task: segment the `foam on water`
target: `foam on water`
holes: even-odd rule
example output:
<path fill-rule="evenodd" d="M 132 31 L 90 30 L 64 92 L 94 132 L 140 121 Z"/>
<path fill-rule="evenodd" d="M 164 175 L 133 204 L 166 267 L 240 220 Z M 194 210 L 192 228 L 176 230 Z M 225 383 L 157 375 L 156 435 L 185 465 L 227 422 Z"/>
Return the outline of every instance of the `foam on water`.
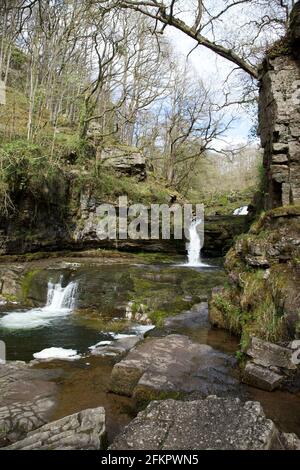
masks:
<path fill-rule="evenodd" d="M 48 285 L 47 300 L 46 306 L 42 308 L 37 308 L 26 311 L 18 311 L 7 314 L 0 319 L 0 327 L 10 329 L 31 329 L 43 327 L 49 325 L 50 322 L 59 317 L 63 317 L 73 312 L 76 302 L 77 283 L 73 282 L 69 283 L 66 287 L 62 287 L 61 282 L 56 284 L 49 281 Z"/>

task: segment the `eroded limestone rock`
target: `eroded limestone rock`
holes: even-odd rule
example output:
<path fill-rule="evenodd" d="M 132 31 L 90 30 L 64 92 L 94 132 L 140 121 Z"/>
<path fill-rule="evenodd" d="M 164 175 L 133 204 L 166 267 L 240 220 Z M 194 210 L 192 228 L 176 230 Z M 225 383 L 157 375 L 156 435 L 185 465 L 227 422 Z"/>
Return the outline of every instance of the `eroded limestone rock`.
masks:
<path fill-rule="evenodd" d="M 0 364 L 0 447 L 8 444 L 24 437 L 29 432 L 47 423 L 55 406 L 56 390 L 56 385 L 49 380 L 55 377 L 55 372 L 43 370 L 37 370 L 22 362 L 14 362 L 3 365 Z"/>
<path fill-rule="evenodd" d="M 110 449 L 115 450 L 206 450 L 210 449 L 225 450 L 256 450 L 279 449 L 300 449 L 300 442 L 295 435 L 284 435 L 280 433 L 273 422 L 265 417 L 261 405 L 257 402 L 242 403 L 239 399 L 219 398 L 211 396 L 203 400 L 185 402 L 170 400 L 166 400 L 158 402 L 153 402 L 132 421 L 121 435 L 117 437 Z"/>
<path fill-rule="evenodd" d="M 148 338 L 130 352 L 126 358 L 114 366 L 111 378 L 111 390 L 116 393 L 128 396 L 133 396 L 138 402 L 143 403 L 157 397 L 171 397 L 196 392 L 202 397 L 215 393 L 219 395 L 237 395 L 239 388 L 238 382 L 233 375 L 233 367 L 236 361 L 232 357 L 215 350 L 209 346 L 193 342 L 186 336 L 173 334 L 162 338 Z"/>
<path fill-rule="evenodd" d="M 88 409 L 66 417 L 60 420 L 46 424 L 37 430 L 29 433 L 25 439 L 5 448 L 7 450 L 99 450 L 104 448 L 105 436 L 105 410 L 101 406 L 100 408 Z"/>

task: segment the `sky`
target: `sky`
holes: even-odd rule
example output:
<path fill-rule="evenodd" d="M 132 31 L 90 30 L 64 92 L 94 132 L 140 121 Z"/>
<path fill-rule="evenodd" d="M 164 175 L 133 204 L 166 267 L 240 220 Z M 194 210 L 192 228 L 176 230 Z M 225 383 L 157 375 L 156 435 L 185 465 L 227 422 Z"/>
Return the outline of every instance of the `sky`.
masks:
<path fill-rule="evenodd" d="M 229 61 L 220 57 L 216 54 L 204 47 L 199 46 L 188 58 L 202 80 L 214 89 L 219 90 L 222 86 L 226 78 L 233 68 Z M 214 147 L 220 150 L 227 145 L 238 147 L 245 144 L 248 140 L 249 132 L 253 125 L 250 116 L 245 112 L 240 112 L 238 120 L 234 123 L 223 140 L 214 142 Z M 195 46 L 196 42 L 175 28 L 168 28 L 166 34 L 178 51 L 183 57 L 187 57 L 189 53 Z"/>

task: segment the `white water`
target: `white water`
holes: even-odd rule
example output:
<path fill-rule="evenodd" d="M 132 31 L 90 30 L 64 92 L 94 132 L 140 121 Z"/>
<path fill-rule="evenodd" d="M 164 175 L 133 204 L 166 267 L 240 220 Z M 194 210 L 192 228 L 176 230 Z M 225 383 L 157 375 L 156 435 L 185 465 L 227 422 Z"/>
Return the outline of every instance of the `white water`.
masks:
<path fill-rule="evenodd" d="M 234 211 L 233 215 L 236 216 L 248 215 L 249 212 L 248 207 L 249 206 L 244 206 L 239 208 Z"/>
<path fill-rule="evenodd" d="M 0 319 L 0 327 L 10 329 L 30 329 L 37 328 L 49 325 L 50 322 L 56 318 L 68 315 L 74 310 L 76 302 L 77 283 L 73 282 L 69 283 L 66 287 L 62 287 L 61 283 L 55 284 L 49 281 L 48 286 L 47 299 L 47 303 L 45 307 L 32 309 L 28 311 L 21 311 L 9 313 Z"/>
<path fill-rule="evenodd" d="M 76 360 L 81 358 L 81 355 L 77 354 L 77 350 L 51 347 L 53 348 L 48 348 L 41 351 L 32 355 L 35 359 L 42 360 L 65 359 L 68 360 Z"/>
<path fill-rule="evenodd" d="M 188 262 L 185 266 L 194 267 L 205 267 L 209 266 L 201 262 L 201 239 L 197 229 L 202 222 L 201 218 L 200 220 L 196 220 L 191 223 L 189 230 L 189 239 L 190 241 L 188 245 Z"/>

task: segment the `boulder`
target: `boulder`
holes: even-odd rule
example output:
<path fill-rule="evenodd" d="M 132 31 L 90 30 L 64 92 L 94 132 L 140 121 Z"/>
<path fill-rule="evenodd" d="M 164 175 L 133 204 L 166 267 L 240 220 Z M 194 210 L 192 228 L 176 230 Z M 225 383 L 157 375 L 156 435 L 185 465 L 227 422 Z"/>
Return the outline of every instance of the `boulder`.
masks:
<path fill-rule="evenodd" d="M 175 334 L 160 338 L 148 338 L 131 351 L 126 358 L 114 366 L 111 377 L 111 391 L 118 394 L 134 397 L 139 405 L 155 398 L 177 397 L 196 392 L 201 398 L 211 394 L 226 395 L 237 395 L 239 391 L 239 383 L 233 376 L 233 367 L 236 361 L 232 357 L 215 350 L 209 346 L 193 342 L 186 336 Z"/>
<path fill-rule="evenodd" d="M 203 328 L 210 328 L 208 317 L 208 306 L 207 302 L 202 302 L 202 303 L 194 305 L 190 311 L 171 317 L 166 318 L 164 322 L 164 327 L 167 328 L 177 329 L 178 328 L 182 329 Z"/>
<path fill-rule="evenodd" d="M 243 382 L 249 385 L 268 391 L 272 391 L 279 387 L 282 383 L 284 379 L 284 376 L 273 371 L 269 369 L 258 365 L 248 361 L 244 370 L 243 377 Z"/>
<path fill-rule="evenodd" d="M 139 343 L 142 337 L 136 336 L 124 338 L 114 341 L 110 342 L 110 344 L 104 344 L 96 346 L 91 350 L 92 355 L 99 356 L 123 356 L 129 351 L 135 347 L 137 343 Z"/>
<path fill-rule="evenodd" d="M 152 403 L 134 419 L 116 439 L 109 450 L 192 450 L 257 450 L 280 449 L 300 449 L 300 442 L 296 435 L 291 434 L 285 435 L 280 432 L 272 421 L 266 418 L 259 402 L 252 402 L 242 403 L 239 399 L 221 398 L 210 396 L 204 400 L 190 401 L 185 402 L 172 400 L 166 400 Z"/>
<path fill-rule="evenodd" d="M 276 344 L 265 341 L 256 337 L 252 337 L 250 344 L 246 351 L 247 355 L 253 358 L 253 362 L 264 367 L 268 367 L 273 366 L 290 370 L 296 370 L 297 366 L 292 362 L 292 357 L 293 351 L 289 348 L 283 347 Z"/>
<path fill-rule="evenodd" d="M 130 176 L 138 176 L 141 181 L 146 179 L 147 176 L 146 171 L 146 161 L 145 157 L 142 152 L 138 149 L 122 146 L 124 147 L 107 147 L 103 149 L 99 148 L 97 153 L 98 158 L 103 164 L 105 166 L 113 168 L 116 172 Z"/>
<path fill-rule="evenodd" d="M 66 417 L 57 421 L 49 423 L 34 431 L 29 433 L 26 438 L 16 443 L 5 448 L 5 450 L 99 450 L 104 448 L 106 435 L 105 420 L 105 410 L 101 406 L 100 408 L 88 409 Z"/>

